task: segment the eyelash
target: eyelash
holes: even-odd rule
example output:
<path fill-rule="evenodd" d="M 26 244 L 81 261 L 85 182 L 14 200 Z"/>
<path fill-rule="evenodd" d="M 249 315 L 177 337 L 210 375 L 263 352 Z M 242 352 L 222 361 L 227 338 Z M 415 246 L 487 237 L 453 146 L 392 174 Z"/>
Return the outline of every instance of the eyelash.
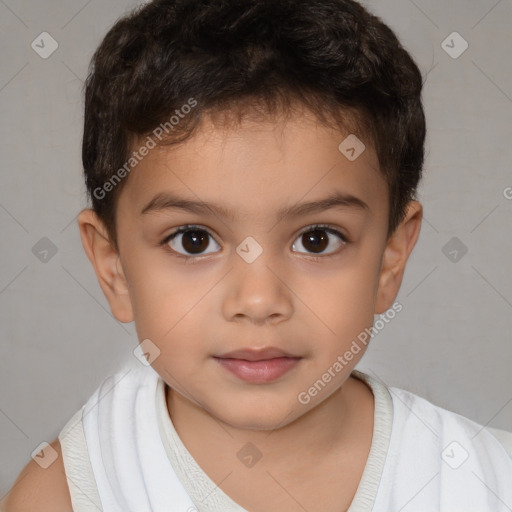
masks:
<path fill-rule="evenodd" d="M 174 256 L 182 258 L 186 264 L 195 264 L 201 257 L 201 255 L 191 256 L 187 256 L 176 252 L 168 246 L 168 242 L 175 238 L 179 234 L 194 230 L 203 231 L 209 234 L 213 238 L 214 238 L 207 228 L 197 225 L 183 225 L 175 231 L 164 238 L 160 243 L 163 248 Z M 319 229 L 339 237 L 343 243 L 343 246 L 351 242 L 344 234 L 328 225 L 322 224 L 315 224 L 310 226 L 309 226 L 299 233 L 297 238 L 305 233 Z M 309 259 L 316 262 L 326 258 L 338 254 L 335 252 L 322 256 L 316 256 L 308 255 Z"/>

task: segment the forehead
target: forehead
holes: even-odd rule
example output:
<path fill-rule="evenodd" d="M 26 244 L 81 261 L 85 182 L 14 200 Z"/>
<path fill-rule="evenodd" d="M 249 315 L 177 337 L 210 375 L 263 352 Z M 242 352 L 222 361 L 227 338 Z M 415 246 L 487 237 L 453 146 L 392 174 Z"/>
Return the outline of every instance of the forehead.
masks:
<path fill-rule="evenodd" d="M 198 128 L 188 140 L 175 146 L 160 146 L 150 151 L 131 172 L 119 199 L 119 209 L 139 215 L 157 194 L 171 193 L 176 197 L 198 202 L 204 201 L 223 205 L 224 209 L 236 212 L 239 218 L 272 215 L 285 205 L 323 197 L 329 192 L 339 192 L 359 198 L 368 204 L 373 213 L 387 213 L 387 184 L 379 169 L 378 159 L 369 141 L 355 139 L 353 135 L 320 124 L 313 116 L 302 113 L 291 117 L 268 120 L 245 120 L 237 126 L 220 126 L 205 116 Z M 361 141 L 366 147 L 354 161 L 346 156 L 357 155 L 362 149 Z"/>

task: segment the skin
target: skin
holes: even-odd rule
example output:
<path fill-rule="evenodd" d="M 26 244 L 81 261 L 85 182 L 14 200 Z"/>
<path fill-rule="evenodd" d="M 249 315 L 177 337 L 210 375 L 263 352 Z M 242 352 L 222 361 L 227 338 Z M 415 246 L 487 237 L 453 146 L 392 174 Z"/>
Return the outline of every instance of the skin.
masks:
<path fill-rule="evenodd" d="M 406 263 L 419 235 L 423 208 L 417 201 L 410 201 L 404 220 L 388 240 L 386 236 L 389 208 L 387 188 L 371 144 L 366 140 L 366 150 L 352 163 L 337 148 L 346 135 L 321 125 L 312 115 L 302 111 L 288 118 L 260 121 L 244 120 L 240 126 L 218 127 L 207 116 L 193 137 L 179 146 L 153 149 L 132 171 L 119 198 L 116 214 L 119 252 L 114 251 L 104 227 L 92 210 L 82 210 L 78 219 L 83 244 L 116 320 L 135 323 L 139 340 L 149 339 L 161 352 L 151 365 L 168 385 L 167 402 L 169 413 L 182 441 L 201 467 L 230 497 L 249 510 L 314 510 L 321 494 L 323 510 L 337 510 L 350 504 L 365 466 L 372 439 L 374 404 L 370 388 L 349 374 L 364 354 L 366 346 L 307 404 L 299 403 L 298 394 L 308 389 L 347 350 L 358 334 L 373 324 L 374 316 L 392 307 L 400 287 Z M 243 382 L 220 366 L 213 356 L 237 349 L 275 346 L 302 358 L 296 367 L 275 381 L 261 385 Z M 209 211 L 203 214 L 170 209 L 141 215 L 142 208 L 159 192 L 168 191 L 186 199 L 216 203 L 236 211 L 234 220 Z M 335 190 L 356 196 L 368 205 L 368 211 L 351 207 L 340 207 L 276 221 L 276 213 L 281 207 L 323 199 Z M 201 256 L 188 253 L 194 263 L 186 263 L 179 253 L 187 252 L 180 235 L 166 246 L 160 242 L 184 224 L 195 224 L 208 232 Z M 344 244 L 337 235 L 321 232 L 327 238 L 320 255 L 313 252 L 300 233 L 319 223 L 327 224 L 349 238 Z M 264 250 L 252 263 L 247 263 L 235 250 L 250 235 Z M 236 453 L 249 441 L 263 454 L 253 468 L 244 467 Z"/>

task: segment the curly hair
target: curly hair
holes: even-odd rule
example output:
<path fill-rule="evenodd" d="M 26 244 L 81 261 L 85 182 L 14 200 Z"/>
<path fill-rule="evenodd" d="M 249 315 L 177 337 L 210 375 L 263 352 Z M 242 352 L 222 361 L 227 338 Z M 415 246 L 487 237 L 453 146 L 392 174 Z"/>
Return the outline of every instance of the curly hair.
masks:
<path fill-rule="evenodd" d="M 154 0 L 139 7 L 117 20 L 94 53 L 85 85 L 85 110 L 82 157 L 86 187 L 92 207 L 104 224 L 114 247 L 118 249 L 115 216 L 117 198 L 127 180 L 123 179 L 137 162 L 132 151 L 145 136 L 154 146 L 156 135 L 160 144 L 177 144 L 191 137 L 203 116 L 222 115 L 239 122 L 247 115 L 273 116 L 291 113 L 298 104 L 306 107 L 322 123 L 348 133 L 354 133 L 375 149 L 388 189 L 390 204 L 388 236 L 392 234 L 405 215 L 406 205 L 415 195 L 422 174 L 426 128 L 421 96 L 423 83 L 420 70 L 391 29 L 380 19 L 354 0 Z"/>

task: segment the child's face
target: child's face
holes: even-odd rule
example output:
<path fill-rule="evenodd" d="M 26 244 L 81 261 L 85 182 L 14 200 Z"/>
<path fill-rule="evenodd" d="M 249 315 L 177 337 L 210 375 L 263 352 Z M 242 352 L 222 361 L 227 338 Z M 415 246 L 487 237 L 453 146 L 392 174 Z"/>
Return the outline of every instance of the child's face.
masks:
<path fill-rule="evenodd" d="M 337 148 L 346 136 L 317 124 L 311 116 L 290 117 L 287 124 L 246 122 L 241 127 L 224 132 L 207 121 L 189 141 L 176 147 L 152 150 L 131 174 L 120 196 L 116 215 L 120 257 L 98 250 L 99 266 L 103 265 L 104 282 L 100 281 L 117 319 L 127 322 L 134 320 L 140 341 L 149 339 L 161 352 L 151 365 L 171 387 L 222 421 L 242 428 L 269 429 L 294 421 L 341 386 L 364 353 L 365 346 L 348 362 L 308 404 L 301 397 L 345 353 L 363 330 L 373 325 L 374 313 L 382 313 L 392 305 L 398 291 L 405 262 L 418 234 L 419 226 L 401 238 L 386 240 L 389 202 L 386 182 L 378 170 L 378 160 L 370 146 L 354 161 L 349 161 Z M 278 377 L 270 371 L 244 378 L 233 373 L 215 358 L 233 350 L 274 347 L 299 358 L 290 369 Z M 194 212 L 176 208 L 153 209 L 140 213 L 159 194 L 194 202 L 209 202 L 233 213 L 233 218 L 208 209 Z M 335 194 L 353 197 L 366 204 L 366 208 L 354 203 L 277 218 L 281 209 L 323 200 Z M 186 224 L 197 226 L 192 230 L 161 244 L 171 234 Z M 348 238 L 346 244 L 339 236 L 322 228 L 313 233 L 315 224 L 324 224 Z"/>

